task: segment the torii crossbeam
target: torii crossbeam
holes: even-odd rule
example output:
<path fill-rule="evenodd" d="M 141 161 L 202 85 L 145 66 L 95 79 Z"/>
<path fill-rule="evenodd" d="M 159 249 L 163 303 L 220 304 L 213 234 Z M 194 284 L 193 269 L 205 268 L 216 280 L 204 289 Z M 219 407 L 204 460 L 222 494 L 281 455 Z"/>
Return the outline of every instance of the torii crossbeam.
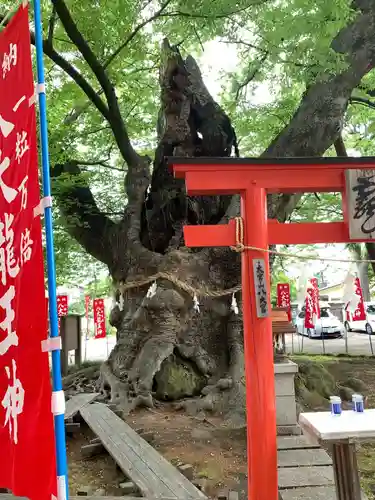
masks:
<path fill-rule="evenodd" d="M 339 243 L 353 241 L 368 241 L 375 238 L 375 158 L 251 158 L 247 159 L 229 158 L 172 158 L 168 162 L 173 168 L 175 177 L 185 178 L 187 195 L 230 195 L 239 194 L 241 198 L 241 215 L 244 225 L 244 245 L 266 250 L 270 244 L 296 244 Z M 268 253 L 260 250 L 248 249 L 242 253 L 242 288 L 247 418 L 248 487 L 248 498 L 252 500 L 278 500 L 276 424 L 272 332 L 269 286 Z M 338 222 L 280 224 L 267 218 L 266 194 L 271 193 L 303 193 L 308 192 L 342 192 L 344 221 Z M 235 246 L 237 242 L 234 221 L 226 225 L 184 227 L 185 244 L 189 247 Z"/>

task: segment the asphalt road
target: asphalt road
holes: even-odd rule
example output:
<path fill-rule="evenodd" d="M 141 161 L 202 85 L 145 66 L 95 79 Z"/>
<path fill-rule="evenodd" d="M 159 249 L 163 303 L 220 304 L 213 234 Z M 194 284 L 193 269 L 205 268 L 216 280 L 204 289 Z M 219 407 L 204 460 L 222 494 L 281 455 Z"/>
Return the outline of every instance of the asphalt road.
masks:
<path fill-rule="evenodd" d="M 294 335 L 286 335 L 286 347 L 288 353 L 297 353 L 302 351 L 311 354 L 343 354 L 347 353 L 353 355 L 370 355 L 372 354 L 370 338 L 367 334 L 356 332 L 349 332 L 347 338 L 337 339 L 323 339 L 310 339 L 296 334 Z M 375 335 L 371 336 L 373 351 L 375 354 Z"/>

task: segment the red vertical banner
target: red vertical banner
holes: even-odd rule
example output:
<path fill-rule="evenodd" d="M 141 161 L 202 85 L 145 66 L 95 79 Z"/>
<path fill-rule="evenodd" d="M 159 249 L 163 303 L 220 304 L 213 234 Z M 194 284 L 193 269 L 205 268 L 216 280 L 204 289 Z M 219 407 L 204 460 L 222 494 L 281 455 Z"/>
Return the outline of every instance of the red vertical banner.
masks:
<path fill-rule="evenodd" d="M 61 322 L 60 319 L 62 316 L 66 316 L 68 313 L 68 296 L 66 295 L 58 295 L 57 298 L 57 303 L 58 323 L 58 328 L 60 332 L 60 326 Z"/>
<path fill-rule="evenodd" d="M 58 315 L 59 317 L 66 316 L 68 313 L 68 296 L 66 295 L 58 295 L 57 298 L 57 309 Z"/>
<path fill-rule="evenodd" d="M 305 304 L 305 320 L 304 324 L 305 328 L 312 329 L 316 328 L 315 327 L 314 320 L 314 304 L 313 297 L 314 293 L 313 288 L 310 281 L 309 281 L 308 286 L 306 291 Z"/>
<path fill-rule="evenodd" d="M 95 339 L 102 338 L 106 338 L 106 325 L 105 312 L 104 299 L 94 299 L 93 304 L 94 319 L 95 331 Z"/>
<path fill-rule="evenodd" d="M 312 287 L 312 295 L 313 307 L 313 314 L 315 318 L 316 319 L 320 319 L 320 314 L 319 295 L 319 291 L 318 282 L 317 278 L 313 278 L 310 280 Z"/>
<path fill-rule="evenodd" d="M 290 285 L 287 283 L 278 283 L 277 286 L 277 305 L 278 307 L 287 308 L 288 312 L 288 318 L 290 322 L 292 318 L 291 311 L 291 304 L 290 289 Z"/>
<path fill-rule="evenodd" d="M 366 319 L 366 314 L 363 299 L 363 295 L 359 278 L 355 278 L 355 293 L 358 297 L 358 304 L 356 309 L 353 315 L 353 321 L 365 321 Z"/>
<path fill-rule="evenodd" d="M 40 196 L 38 170 L 35 99 L 31 57 L 28 6 L 21 6 L 8 25 L 0 34 L 0 275 L 0 454 L 3 459 L 0 468 L 0 487 L 12 490 L 13 494 L 33 500 L 50 500 L 57 490 L 53 418 L 51 410 L 51 389 L 48 356 L 47 352 L 42 352 L 41 343 L 47 336 L 46 326 L 47 322 L 44 280 L 41 222 L 39 216 Z"/>

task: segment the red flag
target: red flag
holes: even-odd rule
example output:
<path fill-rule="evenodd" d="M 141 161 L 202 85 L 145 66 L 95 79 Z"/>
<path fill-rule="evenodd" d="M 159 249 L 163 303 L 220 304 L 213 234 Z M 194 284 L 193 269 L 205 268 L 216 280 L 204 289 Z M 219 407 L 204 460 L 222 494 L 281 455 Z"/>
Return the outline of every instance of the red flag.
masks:
<path fill-rule="evenodd" d="M 57 309 L 58 315 L 59 317 L 66 316 L 68 313 L 68 296 L 66 295 L 58 295 L 57 298 Z"/>
<path fill-rule="evenodd" d="M 313 314 L 314 314 L 316 319 L 320 319 L 320 312 L 319 297 L 319 293 L 318 282 L 317 278 L 312 278 L 310 281 L 312 285 L 312 292 L 313 310 Z"/>
<path fill-rule="evenodd" d="M 314 321 L 314 311 L 313 294 L 314 294 L 312 286 L 308 286 L 305 301 L 305 325 L 304 323 L 305 328 L 307 328 L 311 329 L 315 328 Z"/>
<path fill-rule="evenodd" d="M 280 283 L 278 284 L 277 285 L 277 305 L 278 307 L 287 308 L 289 322 L 292 319 L 291 310 L 290 285 L 287 283 Z"/>
<path fill-rule="evenodd" d="M 355 278 L 355 294 L 359 296 L 359 300 L 358 305 L 353 315 L 353 321 L 365 321 L 366 319 L 366 314 L 363 300 L 363 296 L 361 287 L 360 280 L 359 278 Z"/>
<path fill-rule="evenodd" d="M 106 327 L 105 314 L 104 299 L 94 299 L 93 304 L 94 317 L 95 331 L 95 339 L 102 338 L 106 338 Z"/>
<path fill-rule="evenodd" d="M 51 495 L 57 495 L 57 491 L 53 418 L 51 410 L 51 391 L 48 354 L 42 351 L 41 343 L 47 336 L 46 328 L 47 324 L 44 279 L 41 223 L 36 210 L 40 203 L 34 87 L 31 58 L 28 7 L 21 6 L 8 25 L 0 34 L 0 297 L 0 454 L 3 459 L 0 468 L 0 487 L 12 490 L 13 494 L 33 500 L 51 500 Z"/>

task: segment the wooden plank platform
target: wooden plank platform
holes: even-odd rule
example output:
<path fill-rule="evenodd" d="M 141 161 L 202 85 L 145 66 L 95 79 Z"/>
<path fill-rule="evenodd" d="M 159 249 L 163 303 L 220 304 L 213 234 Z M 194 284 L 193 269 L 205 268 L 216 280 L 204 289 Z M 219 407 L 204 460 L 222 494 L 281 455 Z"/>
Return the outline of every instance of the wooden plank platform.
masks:
<path fill-rule="evenodd" d="M 332 465 L 332 460 L 326 451 L 322 449 L 316 448 L 318 449 L 307 449 L 285 450 L 278 450 L 278 466 L 286 468 L 289 467 L 297 467 L 320 466 L 327 466 Z"/>
<path fill-rule="evenodd" d="M 84 406 L 80 412 L 83 418 L 98 438 L 102 441 L 103 445 L 121 469 L 136 485 L 145 497 L 198 500 L 199 499 L 207 499 L 205 495 L 200 491 L 184 476 L 142 438 L 127 424 L 102 403 L 96 403 Z"/>
<path fill-rule="evenodd" d="M 83 394 L 78 394 L 74 396 L 66 402 L 66 407 L 64 419 L 68 420 L 73 417 L 85 406 L 90 403 L 94 401 L 99 394 L 97 393 L 81 393 Z"/>

